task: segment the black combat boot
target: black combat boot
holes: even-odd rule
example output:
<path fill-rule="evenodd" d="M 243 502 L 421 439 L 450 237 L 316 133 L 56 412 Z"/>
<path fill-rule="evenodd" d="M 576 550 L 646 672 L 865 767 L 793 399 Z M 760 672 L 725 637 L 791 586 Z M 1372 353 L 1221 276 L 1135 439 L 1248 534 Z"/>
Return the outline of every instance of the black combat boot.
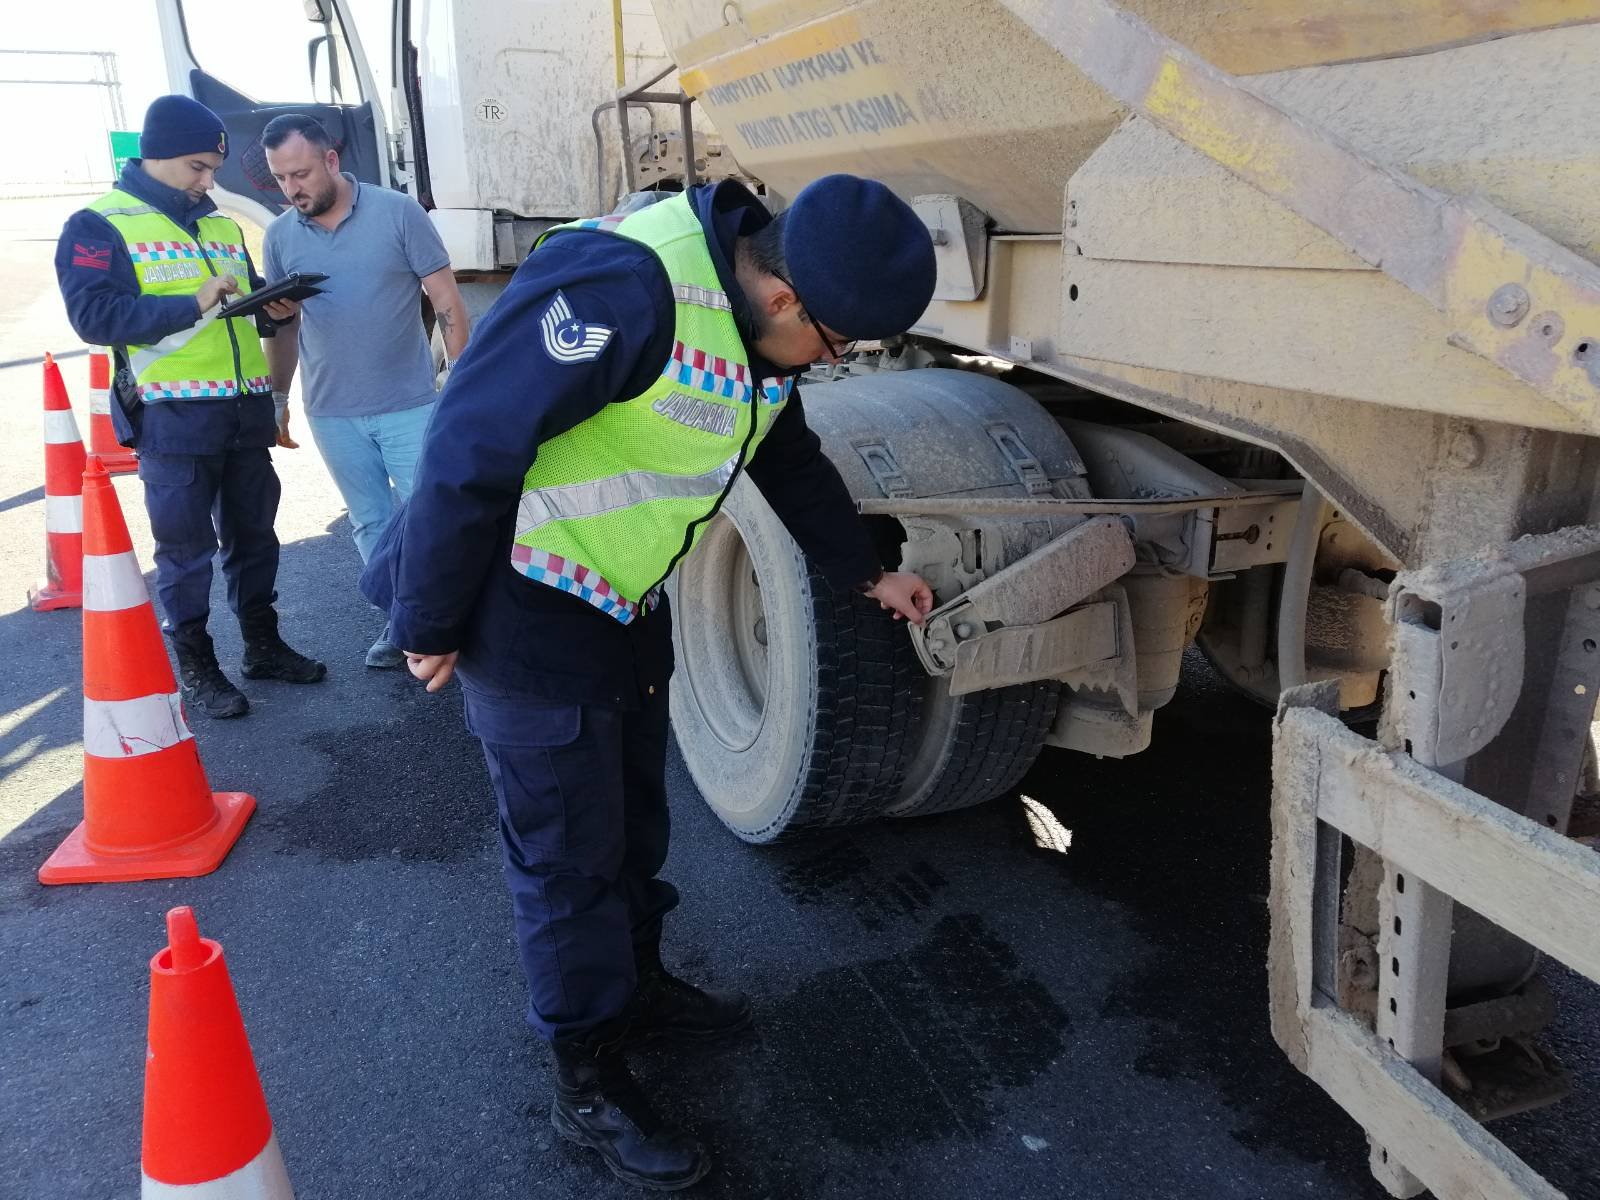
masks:
<path fill-rule="evenodd" d="M 686 1188 L 700 1180 L 711 1169 L 709 1155 L 699 1143 L 663 1120 L 652 1108 L 629 1071 L 622 1055 L 623 1029 L 616 1023 L 579 1038 L 558 1039 L 553 1045 L 557 1066 L 557 1078 L 551 1116 L 552 1124 L 561 1137 L 596 1150 L 610 1171 L 624 1182 L 652 1190 L 671 1191 Z"/>
<path fill-rule="evenodd" d="M 640 1044 L 662 1038 L 690 1040 L 710 1040 L 734 1034 L 751 1026 L 752 1014 L 748 999 L 743 993 L 704 990 L 674 976 L 656 959 L 648 958 L 639 965 L 638 984 L 628 1012 L 631 1018 L 628 1034 L 629 1044 Z"/>
<path fill-rule="evenodd" d="M 199 711 L 212 718 L 225 719 L 245 715 L 249 709 L 249 699 L 228 680 L 220 668 L 211 639 L 204 628 L 175 630 L 172 634 L 172 643 L 178 660 L 180 690 L 186 707 L 191 711 Z"/>
<path fill-rule="evenodd" d="M 243 660 L 243 675 L 251 679 L 272 679 L 293 683 L 316 683 L 326 676 L 326 664 L 299 654 L 279 637 L 277 612 L 270 607 L 241 615 L 240 625 L 245 644 Z"/>

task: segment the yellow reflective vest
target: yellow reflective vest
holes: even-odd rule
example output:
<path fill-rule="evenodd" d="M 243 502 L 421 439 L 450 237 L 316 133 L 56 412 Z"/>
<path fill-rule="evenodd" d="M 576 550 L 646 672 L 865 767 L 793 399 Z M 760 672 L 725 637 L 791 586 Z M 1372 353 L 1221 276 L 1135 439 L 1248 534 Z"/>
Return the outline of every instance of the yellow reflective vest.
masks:
<path fill-rule="evenodd" d="M 642 603 L 698 541 L 707 522 L 789 398 L 792 379 L 753 379 L 742 339 L 706 244 L 704 230 L 685 195 L 627 215 L 576 222 L 549 230 L 540 241 L 570 229 L 602 230 L 646 246 L 661 260 L 675 295 L 675 345 L 660 377 L 640 395 L 612 404 L 541 447 L 524 480 L 511 555 L 513 568 L 536 581 L 576 595 L 626 625 L 635 618 Z M 601 353 L 611 331 L 584 323 L 559 293 L 541 318 L 539 334 L 550 357 L 580 363 Z"/>
<path fill-rule="evenodd" d="M 251 290 L 244 238 L 236 222 L 216 212 L 199 219 L 197 238 L 159 210 L 127 192 L 113 190 L 88 207 L 111 223 L 126 244 L 143 294 L 164 296 L 195 295 L 208 278 L 228 272 L 238 280 L 240 296 Z M 138 395 L 146 402 L 178 401 L 271 391 L 270 371 L 252 318 L 221 319 L 215 306 L 190 326 L 149 345 L 129 345 L 122 348 L 136 379 Z"/>

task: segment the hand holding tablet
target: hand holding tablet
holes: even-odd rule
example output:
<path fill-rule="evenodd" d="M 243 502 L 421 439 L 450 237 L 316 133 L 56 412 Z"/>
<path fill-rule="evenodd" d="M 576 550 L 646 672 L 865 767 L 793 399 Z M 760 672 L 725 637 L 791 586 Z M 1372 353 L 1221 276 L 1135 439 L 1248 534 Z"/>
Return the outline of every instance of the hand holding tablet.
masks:
<path fill-rule="evenodd" d="M 233 303 L 224 303 L 218 312 L 222 319 L 230 319 L 254 316 L 268 304 L 283 299 L 301 301 L 324 292 L 318 285 L 329 277 L 324 274 L 315 272 L 297 273 L 291 274 L 261 290 L 255 291 Z"/>

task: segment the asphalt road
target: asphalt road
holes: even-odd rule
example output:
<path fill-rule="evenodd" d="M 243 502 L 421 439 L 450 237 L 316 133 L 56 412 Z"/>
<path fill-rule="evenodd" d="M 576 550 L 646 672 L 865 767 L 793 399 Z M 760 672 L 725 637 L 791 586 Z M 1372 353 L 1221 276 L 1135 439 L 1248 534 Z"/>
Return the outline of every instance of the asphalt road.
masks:
<path fill-rule="evenodd" d="M 1283 1060 L 1268 1036 L 1265 995 L 1268 720 L 1192 662 L 1177 700 L 1157 717 L 1156 748 L 1123 764 L 1048 751 L 1022 788 L 1072 834 L 1065 853 L 1038 845 L 1018 797 L 942 818 L 865 827 L 779 848 L 751 849 L 724 832 L 673 759 L 674 844 L 666 872 L 685 896 L 668 929 L 667 956 L 688 977 L 751 992 L 757 1031 L 720 1049 L 650 1050 L 638 1065 L 662 1103 L 713 1147 L 717 1169 L 693 1194 L 711 1197 L 1376 1197 L 1359 1129 Z M 244 721 L 199 724 L 196 736 L 214 788 L 253 792 L 260 810 L 219 872 L 197 880 L 44 889 L 33 872 L 81 816 L 78 614 L 32 614 L 23 597 L 43 558 L 38 353 L 78 348 L 61 314 L 49 265 L 55 230 L 76 201 L 0 202 L 0 365 L 0 397 L 0 567 L 0 960 L 0 1200 L 137 1196 L 148 957 L 163 943 L 163 912 L 192 903 L 205 934 L 222 939 L 289 1169 L 301 1198 L 630 1196 L 589 1157 L 554 1138 L 546 1117 L 549 1066 L 519 1020 L 524 1004 L 483 761 L 462 727 L 457 693 L 428 697 L 403 676 L 364 670 L 360 655 L 380 624 L 352 587 L 357 564 L 340 503 L 312 448 L 276 453 L 285 484 L 281 613 L 291 641 L 330 663 L 330 680 L 313 688 L 245 682 L 255 708 Z M 1551 1044 L 1577 1074 L 1580 1094 L 1557 1109 L 1502 1123 L 1496 1131 L 1572 1197 L 1600 1197 L 1600 1004 L 1593 986 L 1555 971 L 1564 1007 Z M 135 479 L 116 483 L 145 566 L 151 549 Z M 218 593 L 214 625 L 224 662 L 238 662 L 239 637 Z M 84 422 L 84 359 L 63 364 Z"/>

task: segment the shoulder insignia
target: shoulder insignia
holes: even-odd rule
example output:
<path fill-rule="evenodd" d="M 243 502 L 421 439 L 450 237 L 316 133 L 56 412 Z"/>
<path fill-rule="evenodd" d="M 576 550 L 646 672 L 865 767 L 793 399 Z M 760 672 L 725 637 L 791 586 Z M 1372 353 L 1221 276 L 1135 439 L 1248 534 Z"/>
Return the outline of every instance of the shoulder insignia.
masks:
<path fill-rule="evenodd" d="M 558 291 L 540 319 L 543 345 L 548 356 L 555 362 L 568 365 L 596 360 L 603 351 L 615 332 L 612 328 L 583 321 L 575 316 L 569 303 L 562 292 Z"/>
<path fill-rule="evenodd" d="M 112 249 L 108 242 L 91 241 L 74 241 L 71 266 L 105 271 L 109 271 Z"/>

